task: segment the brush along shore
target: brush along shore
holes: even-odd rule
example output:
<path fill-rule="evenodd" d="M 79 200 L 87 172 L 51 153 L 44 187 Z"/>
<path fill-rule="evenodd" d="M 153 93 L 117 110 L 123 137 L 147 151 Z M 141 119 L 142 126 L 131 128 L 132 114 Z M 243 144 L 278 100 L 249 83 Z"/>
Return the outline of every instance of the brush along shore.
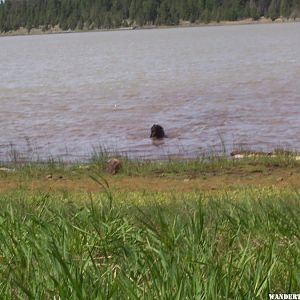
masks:
<path fill-rule="evenodd" d="M 296 153 L 285 151 L 276 151 L 268 153 L 244 151 L 232 153 L 232 157 L 218 156 L 202 157 L 195 159 L 183 159 L 179 158 L 159 161 L 133 160 L 123 157 L 118 157 L 117 161 L 121 161 L 115 176 L 108 173 L 107 162 L 112 161 L 106 153 L 95 154 L 87 164 L 77 163 L 69 164 L 52 160 L 48 162 L 30 162 L 24 163 L 18 162 L 0 165 L 0 192 L 16 188 L 20 186 L 33 190 L 37 189 L 50 190 L 65 189 L 81 191 L 95 191 L 99 189 L 90 176 L 98 176 L 105 177 L 116 190 L 137 191 L 143 190 L 156 191 L 188 191 L 197 190 L 201 191 L 220 190 L 227 190 L 246 187 L 276 186 L 283 187 L 300 187 L 300 162 L 299 157 Z"/>

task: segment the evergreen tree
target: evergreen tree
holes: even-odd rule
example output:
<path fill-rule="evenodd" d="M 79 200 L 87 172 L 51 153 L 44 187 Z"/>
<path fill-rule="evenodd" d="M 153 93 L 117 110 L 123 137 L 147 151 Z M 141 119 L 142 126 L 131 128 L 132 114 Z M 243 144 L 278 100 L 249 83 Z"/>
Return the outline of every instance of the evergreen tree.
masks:
<path fill-rule="evenodd" d="M 289 5 L 287 0 L 281 0 L 280 3 L 280 16 L 287 18 L 289 17 L 290 13 Z"/>
<path fill-rule="evenodd" d="M 257 20 L 261 17 L 260 16 L 258 9 L 254 0 L 250 0 L 249 7 L 250 12 L 250 16 L 253 20 Z"/>
<path fill-rule="evenodd" d="M 278 7 L 277 2 L 277 0 L 272 0 L 268 9 L 268 15 L 272 20 L 273 21 L 279 17 Z"/>

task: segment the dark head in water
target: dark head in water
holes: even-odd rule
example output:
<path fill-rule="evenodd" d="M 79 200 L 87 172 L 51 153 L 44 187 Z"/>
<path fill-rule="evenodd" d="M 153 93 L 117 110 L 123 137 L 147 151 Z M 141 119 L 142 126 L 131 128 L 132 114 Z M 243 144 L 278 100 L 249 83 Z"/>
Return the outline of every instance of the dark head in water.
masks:
<path fill-rule="evenodd" d="M 151 133 L 150 138 L 157 139 L 162 139 L 166 137 L 163 127 L 157 124 L 154 124 L 151 128 Z"/>

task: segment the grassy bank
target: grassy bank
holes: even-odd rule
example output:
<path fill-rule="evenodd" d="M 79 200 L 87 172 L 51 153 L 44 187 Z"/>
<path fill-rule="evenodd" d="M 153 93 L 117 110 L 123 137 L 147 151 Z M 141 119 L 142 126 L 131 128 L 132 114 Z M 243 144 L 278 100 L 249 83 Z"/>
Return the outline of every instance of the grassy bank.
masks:
<path fill-rule="evenodd" d="M 34 190 L 41 189 L 46 191 L 64 189 L 80 191 L 99 191 L 99 186 L 90 177 L 97 176 L 105 177 L 110 183 L 112 189 L 120 191 L 186 191 L 233 190 L 238 188 L 257 187 L 271 187 L 271 186 L 300 188 L 300 160 L 296 153 L 285 151 L 275 151 L 272 155 L 257 153 L 246 153 L 244 159 L 229 158 L 225 156 L 205 156 L 194 159 L 184 159 L 178 158 L 158 161 L 140 160 L 132 160 L 125 157 L 119 157 L 122 164 L 120 171 L 114 176 L 106 172 L 106 163 L 109 158 L 108 154 L 104 152 L 94 154 L 87 163 L 67 163 L 53 160 L 46 162 L 28 162 L 14 161 L 10 163 L 0 164 L 0 192 L 20 187 Z"/>
<path fill-rule="evenodd" d="M 3 299 L 267 299 L 267 293 L 284 292 L 299 292 L 300 284 L 300 217 L 300 163 L 292 152 L 279 151 L 276 155 L 249 155 L 243 159 L 229 159 L 225 157 L 203 157 L 191 160 L 171 159 L 164 161 L 139 161 L 122 158 L 122 168 L 116 176 L 106 173 L 105 165 L 108 158 L 105 153 L 94 155 L 88 163 L 68 164 L 56 161 L 24 163 L 18 162 L 1 164 L 0 171 L 0 293 Z"/>

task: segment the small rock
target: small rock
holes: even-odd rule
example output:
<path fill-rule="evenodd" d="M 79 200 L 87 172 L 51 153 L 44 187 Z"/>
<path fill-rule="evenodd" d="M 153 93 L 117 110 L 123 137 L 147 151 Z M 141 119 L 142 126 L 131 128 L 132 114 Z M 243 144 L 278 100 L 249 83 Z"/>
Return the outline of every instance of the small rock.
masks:
<path fill-rule="evenodd" d="M 48 179 L 52 179 L 53 175 L 52 177 L 52 174 L 49 174 L 45 177 Z"/>
<path fill-rule="evenodd" d="M 189 182 L 191 180 L 189 179 L 184 179 L 184 182 Z"/>
<path fill-rule="evenodd" d="M 1 171 L 9 173 L 14 172 L 15 172 L 15 169 L 10 169 L 5 167 L 1 167 L 0 170 Z"/>
<path fill-rule="evenodd" d="M 106 171 L 111 174 L 116 174 L 120 169 L 122 165 L 120 160 L 115 158 L 111 159 L 106 162 Z"/>
<path fill-rule="evenodd" d="M 88 169 L 91 167 L 88 165 L 81 165 L 77 168 L 82 169 Z"/>
<path fill-rule="evenodd" d="M 230 155 L 237 159 L 245 158 L 245 155 L 241 154 L 232 154 Z"/>

